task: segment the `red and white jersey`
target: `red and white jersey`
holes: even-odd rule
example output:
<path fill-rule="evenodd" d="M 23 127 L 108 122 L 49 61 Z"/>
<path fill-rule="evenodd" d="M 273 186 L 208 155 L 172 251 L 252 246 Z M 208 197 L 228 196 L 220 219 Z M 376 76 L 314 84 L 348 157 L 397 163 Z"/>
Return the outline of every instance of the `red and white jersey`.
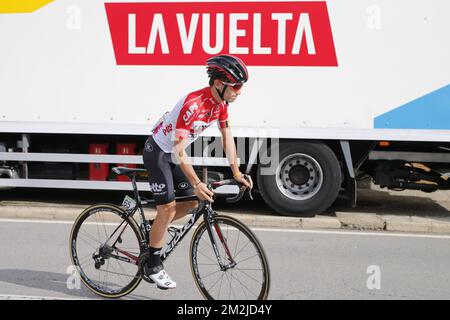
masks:
<path fill-rule="evenodd" d="M 164 152 L 171 153 L 175 139 L 188 139 L 188 145 L 195 141 L 204 130 L 214 123 L 218 121 L 219 128 L 224 128 L 229 127 L 228 114 L 228 106 L 226 102 L 218 103 L 212 95 L 210 86 L 190 93 L 181 99 L 175 106 L 171 112 L 167 112 L 162 118 L 158 120 L 152 131 L 153 137 L 155 141 Z"/>

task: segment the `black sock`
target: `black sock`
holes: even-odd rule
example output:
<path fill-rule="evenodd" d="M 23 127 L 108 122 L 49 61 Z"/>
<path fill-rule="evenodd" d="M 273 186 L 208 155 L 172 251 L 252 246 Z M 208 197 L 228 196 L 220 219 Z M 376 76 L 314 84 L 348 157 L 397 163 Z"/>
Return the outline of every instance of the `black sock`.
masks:
<path fill-rule="evenodd" d="M 163 265 L 160 257 L 161 249 L 163 248 L 154 248 L 149 246 L 149 259 L 147 264 L 150 269 L 152 269 L 152 273 L 156 273 L 163 269 Z"/>

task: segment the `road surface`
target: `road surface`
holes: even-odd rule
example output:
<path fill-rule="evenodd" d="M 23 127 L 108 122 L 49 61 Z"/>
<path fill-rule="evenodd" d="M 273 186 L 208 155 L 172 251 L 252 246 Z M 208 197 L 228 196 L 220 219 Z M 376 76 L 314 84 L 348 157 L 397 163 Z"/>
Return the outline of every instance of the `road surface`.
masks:
<path fill-rule="evenodd" d="M 265 249 L 270 263 L 272 280 L 269 299 L 450 299 L 450 236 L 442 236 L 332 231 L 282 230 L 283 229 L 254 229 Z M 68 243 L 71 222 L 20 220 L 1 219 L 0 224 L 1 245 L 0 256 L 0 298 L 49 298 L 72 299 L 95 299 L 99 298 L 82 286 L 78 289 L 69 289 L 67 285 L 70 269 L 70 261 Z M 143 281 L 134 292 L 123 299 L 202 299 L 193 281 L 188 260 L 188 247 L 190 240 L 189 234 L 166 263 L 166 269 L 177 282 L 179 286 L 174 290 L 162 291 Z"/>

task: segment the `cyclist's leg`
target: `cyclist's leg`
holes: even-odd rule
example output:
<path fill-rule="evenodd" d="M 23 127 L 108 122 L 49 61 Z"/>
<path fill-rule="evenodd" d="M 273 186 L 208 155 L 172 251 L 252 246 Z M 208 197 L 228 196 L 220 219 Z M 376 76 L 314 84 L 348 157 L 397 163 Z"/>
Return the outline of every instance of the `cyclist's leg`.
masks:
<path fill-rule="evenodd" d="M 183 217 L 190 212 L 190 210 L 194 209 L 198 207 L 198 201 L 196 200 L 191 200 L 189 201 L 177 201 L 176 206 L 176 213 L 173 219 L 172 218 L 172 222 L 177 220 Z"/>
<path fill-rule="evenodd" d="M 156 248 L 162 248 L 165 243 L 165 234 L 168 228 L 168 227 L 176 213 L 176 201 L 169 202 L 171 203 L 156 206 L 157 212 L 155 219 L 153 222 L 152 227 L 150 234 L 150 239 L 149 246 Z"/>
<path fill-rule="evenodd" d="M 149 248 L 150 259 L 148 263 L 150 278 L 157 283 L 158 287 L 163 288 L 174 288 L 176 284 L 167 274 L 164 270 L 162 262 L 160 258 L 160 252 L 165 242 L 165 235 L 169 224 L 175 215 L 176 211 L 176 205 L 173 184 L 173 180 L 172 169 L 168 160 L 170 156 L 162 151 L 153 140 L 151 136 L 146 143 L 143 156 L 144 164 L 149 173 L 149 180 L 150 188 L 156 203 L 157 214 L 152 225 L 152 229 L 150 233 Z"/>
<path fill-rule="evenodd" d="M 172 170 L 173 175 L 174 187 L 177 197 L 183 197 L 192 196 L 195 194 L 193 188 L 184 174 L 179 165 L 171 164 Z M 178 199 L 176 203 L 176 213 L 172 220 L 174 221 L 183 217 L 192 209 L 198 208 L 198 200 L 194 199 Z"/>
<path fill-rule="evenodd" d="M 148 172 L 148 179 L 151 191 L 156 204 L 157 214 L 152 226 L 152 231 L 150 235 L 150 245 L 159 247 L 164 244 L 164 236 L 168 225 L 173 218 L 176 212 L 176 208 L 174 188 L 174 180 L 172 170 L 172 166 L 170 162 L 170 155 L 162 151 L 154 141 L 151 135 L 146 142 L 143 155 L 144 166 L 145 166 Z"/>

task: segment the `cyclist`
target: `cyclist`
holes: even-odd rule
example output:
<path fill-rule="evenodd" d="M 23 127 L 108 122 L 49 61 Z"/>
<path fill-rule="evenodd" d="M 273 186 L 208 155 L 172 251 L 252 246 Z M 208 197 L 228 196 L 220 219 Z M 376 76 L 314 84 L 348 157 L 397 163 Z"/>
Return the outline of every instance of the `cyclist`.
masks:
<path fill-rule="evenodd" d="M 149 173 L 149 179 L 150 189 L 155 200 L 157 213 L 151 229 L 149 243 L 149 258 L 146 272 L 159 288 L 164 289 L 176 288 L 176 284 L 166 272 L 160 258 L 160 252 L 165 242 L 165 234 L 171 222 L 185 216 L 188 212 L 198 206 L 198 200 L 175 201 L 175 190 L 178 196 L 190 196 L 195 194 L 198 199 L 212 202 L 213 193 L 198 177 L 189 161 L 185 150 L 187 146 L 197 139 L 201 132 L 217 121 L 221 133 L 223 146 L 230 164 L 234 179 L 245 187 L 253 188 L 239 170 L 237 163 L 237 153 L 228 118 L 228 104 L 234 101 L 241 93 L 242 86 L 248 79 L 248 72 L 243 60 L 231 55 L 218 55 L 207 60 L 207 73 L 209 77 L 209 86 L 188 94 L 178 101 L 174 108 L 160 119 L 152 129 L 152 133 L 145 143 L 143 156 L 144 164 Z"/>

